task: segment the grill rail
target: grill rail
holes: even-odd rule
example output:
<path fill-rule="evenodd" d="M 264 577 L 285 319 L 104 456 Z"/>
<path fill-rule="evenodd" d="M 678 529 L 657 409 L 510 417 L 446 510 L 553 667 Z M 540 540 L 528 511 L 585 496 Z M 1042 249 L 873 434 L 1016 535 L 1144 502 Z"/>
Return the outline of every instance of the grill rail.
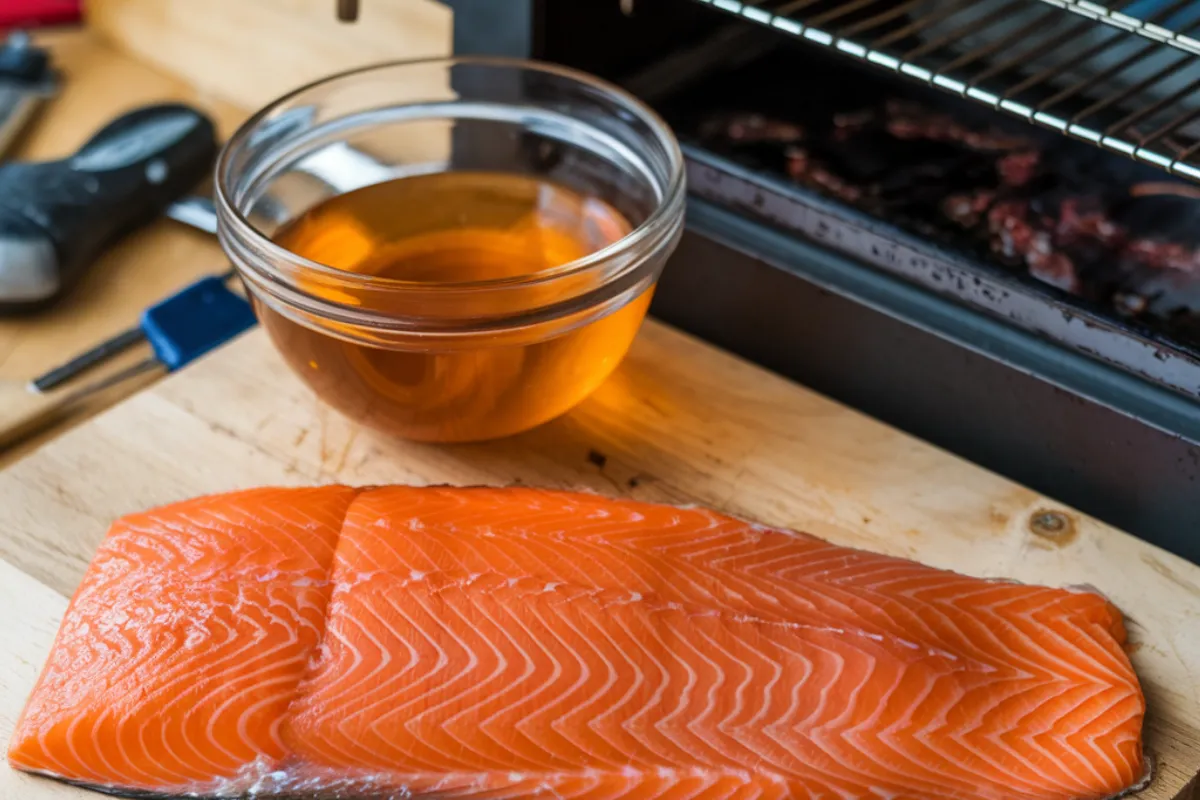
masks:
<path fill-rule="evenodd" d="M 1200 183 L 1200 0 L 1113 0 L 1108 6 L 1083 0 L 697 0 L 719 10 L 973 100 L 1009 114 L 1156 166 Z"/>

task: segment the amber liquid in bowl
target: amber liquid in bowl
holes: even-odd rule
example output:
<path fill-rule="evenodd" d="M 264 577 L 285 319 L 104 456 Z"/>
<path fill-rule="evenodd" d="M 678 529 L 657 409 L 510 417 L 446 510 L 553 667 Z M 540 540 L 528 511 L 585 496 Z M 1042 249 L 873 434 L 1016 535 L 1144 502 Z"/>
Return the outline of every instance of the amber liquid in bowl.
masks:
<path fill-rule="evenodd" d="M 392 349 L 345 341 L 288 319 L 256 302 L 260 320 L 287 361 L 327 403 L 362 423 L 407 438 L 434 441 L 467 441 L 500 437 L 531 428 L 566 411 L 595 389 L 610 374 L 627 350 L 645 316 L 653 290 L 646 290 L 612 313 L 551 338 L 477 334 L 466 348 Z M 509 174 L 453 172 L 402 178 L 352 191 L 320 203 L 281 230 L 274 239 L 295 254 L 341 270 L 410 281 L 444 283 L 530 276 L 591 254 L 627 235 L 632 226 L 611 205 L 535 178 Z"/>

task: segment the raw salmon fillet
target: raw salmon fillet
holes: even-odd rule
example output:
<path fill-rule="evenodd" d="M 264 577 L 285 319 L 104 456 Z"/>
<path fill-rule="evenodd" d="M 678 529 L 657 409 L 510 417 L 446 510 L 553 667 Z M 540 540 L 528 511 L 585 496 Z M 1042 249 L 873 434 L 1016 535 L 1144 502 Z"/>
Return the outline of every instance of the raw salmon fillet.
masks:
<path fill-rule="evenodd" d="M 49 660 L 16 726 L 8 756 L 13 767 L 116 793 L 215 796 L 503 798 L 600 798 L 859 800 L 1082 800 L 1115 796 L 1143 781 L 1143 695 L 1126 654 L 1121 614 L 1099 594 L 972 578 L 713 513 L 541 489 L 336 487 L 263 489 L 191 500 L 122 519 L 113 526 L 67 611 Z"/>

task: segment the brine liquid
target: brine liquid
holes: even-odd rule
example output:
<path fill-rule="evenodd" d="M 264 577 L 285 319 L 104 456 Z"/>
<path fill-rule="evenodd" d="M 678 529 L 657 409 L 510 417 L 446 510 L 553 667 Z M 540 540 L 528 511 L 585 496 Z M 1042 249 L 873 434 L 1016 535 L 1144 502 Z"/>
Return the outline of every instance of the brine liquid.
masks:
<path fill-rule="evenodd" d="M 287 360 L 326 402 L 367 425 L 410 438 L 435 441 L 460 441 L 493 438 L 525 430 L 565 412 L 598 386 L 624 355 L 646 313 L 652 291 L 646 291 L 612 313 L 551 339 L 475 336 L 466 349 L 391 349 L 350 343 L 292 321 L 258 303 L 259 318 Z M 418 282 L 458 282 L 533 275 L 595 252 L 629 233 L 630 223 L 610 205 L 542 181 L 518 175 L 455 172 L 403 178 L 349 192 L 314 207 L 276 234 L 276 242 L 298 255 L 341 270 Z"/>

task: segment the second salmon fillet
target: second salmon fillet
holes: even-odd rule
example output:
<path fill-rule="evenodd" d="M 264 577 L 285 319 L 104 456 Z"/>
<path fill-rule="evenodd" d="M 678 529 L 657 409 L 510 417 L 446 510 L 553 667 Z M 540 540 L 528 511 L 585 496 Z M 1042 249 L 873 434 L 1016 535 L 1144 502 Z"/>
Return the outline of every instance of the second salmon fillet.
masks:
<path fill-rule="evenodd" d="M 259 490 L 201 498 L 125 518 L 113 526 L 69 608 L 46 666 L 17 725 L 8 754 L 13 767 L 108 791 L 209 796 L 567 798 L 824 798 L 896 800 L 1088 800 L 1114 796 L 1143 780 L 1143 696 L 1126 654 L 1121 614 L 1099 594 L 972 578 L 733 519 L 714 512 L 531 489 L 382 487 L 362 490 L 338 487 Z"/>

